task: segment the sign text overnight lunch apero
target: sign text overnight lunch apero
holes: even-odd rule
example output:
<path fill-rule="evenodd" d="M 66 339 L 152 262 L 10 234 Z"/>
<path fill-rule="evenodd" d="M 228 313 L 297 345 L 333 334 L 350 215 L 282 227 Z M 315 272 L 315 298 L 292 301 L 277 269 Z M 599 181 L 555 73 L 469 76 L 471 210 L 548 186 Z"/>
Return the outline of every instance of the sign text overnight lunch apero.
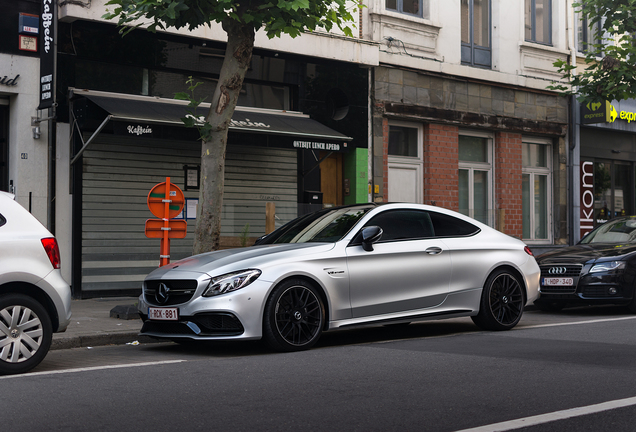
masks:
<path fill-rule="evenodd" d="M 293 147 L 296 148 L 318 150 L 324 150 L 339 151 L 341 148 L 340 144 L 332 143 L 317 142 L 307 141 L 293 141 Z"/>

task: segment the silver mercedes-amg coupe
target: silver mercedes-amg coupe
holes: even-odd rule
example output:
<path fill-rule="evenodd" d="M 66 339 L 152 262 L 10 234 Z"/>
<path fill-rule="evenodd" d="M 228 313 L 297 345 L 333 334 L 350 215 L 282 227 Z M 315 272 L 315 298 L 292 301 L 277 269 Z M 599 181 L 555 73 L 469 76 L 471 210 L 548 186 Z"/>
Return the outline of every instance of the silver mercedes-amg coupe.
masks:
<path fill-rule="evenodd" d="M 159 268 L 146 277 L 138 305 L 144 324 L 140 334 L 183 342 L 197 340 L 264 339 L 271 348 L 282 352 L 312 348 L 324 331 L 373 324 L 406 323 L 423 320 L 470 316 L 479 327 L 490 330 L 509 330 L 519 322 L 525 306 L 537 299 L 540 270 L 529 248 L 521 241 L 501 233 L 471 218 L 439 207 L 413 204 L 362 204 L 326 209 L 297 218 L 260 239 L 252 247 L 211 252 L 190 257 Z"/>

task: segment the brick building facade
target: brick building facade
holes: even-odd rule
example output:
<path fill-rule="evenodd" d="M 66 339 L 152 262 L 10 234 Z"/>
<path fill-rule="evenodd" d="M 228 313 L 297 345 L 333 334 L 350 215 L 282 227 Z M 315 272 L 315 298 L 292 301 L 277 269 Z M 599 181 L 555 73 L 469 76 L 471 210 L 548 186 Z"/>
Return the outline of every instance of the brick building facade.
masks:
<path fill-rule="evenodd" d="M 432 74 L 422 71 L 380 67 L 375 69 L 373 123 L 373 179 L 375 187 L 374 201 L 381 202 L 409 200 L 449 208 L 468 215 L 539 248 L 567 243 L 567 147 L 568 99 L 544 91 Z M 421 184 L 412 186 L 411 181 Z"/>

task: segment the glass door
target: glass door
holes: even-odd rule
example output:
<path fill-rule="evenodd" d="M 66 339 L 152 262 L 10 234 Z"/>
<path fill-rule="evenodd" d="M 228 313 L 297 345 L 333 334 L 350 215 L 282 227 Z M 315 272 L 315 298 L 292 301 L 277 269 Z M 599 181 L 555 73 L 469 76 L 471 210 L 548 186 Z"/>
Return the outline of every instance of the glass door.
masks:
<path fill-rule="evenodd" d="M 633 164 L 628 162 L 612 161 L 600 161 L 598 160 L 594 162 L 594 212 L 595 224 L 600 224 L 618 216 L 634 214 L 634 171 Z"/>

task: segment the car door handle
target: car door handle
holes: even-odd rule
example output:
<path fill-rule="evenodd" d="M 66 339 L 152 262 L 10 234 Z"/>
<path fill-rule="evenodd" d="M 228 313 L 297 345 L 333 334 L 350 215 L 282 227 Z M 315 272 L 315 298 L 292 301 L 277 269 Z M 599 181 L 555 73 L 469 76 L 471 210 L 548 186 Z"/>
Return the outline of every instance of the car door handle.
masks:
<path fill-rule="evenodd" d="M 441 253 L 442 251 L 443 250 L 439 247 L 430 247 L 426 249 L 425 252 L 430 255 L 436 255 Z"/>

